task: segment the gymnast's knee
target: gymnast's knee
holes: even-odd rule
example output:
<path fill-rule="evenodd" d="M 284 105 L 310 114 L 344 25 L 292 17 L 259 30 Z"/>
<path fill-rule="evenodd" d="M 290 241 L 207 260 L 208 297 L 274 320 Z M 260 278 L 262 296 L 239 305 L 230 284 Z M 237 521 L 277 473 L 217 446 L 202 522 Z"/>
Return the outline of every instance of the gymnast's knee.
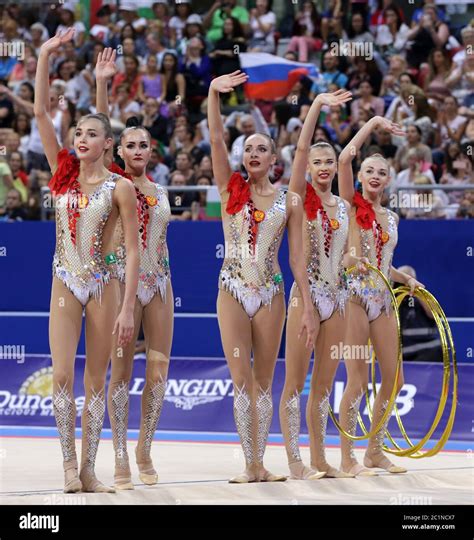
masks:
<path fill-rule="evenodd" d="M 163 382 L 166 378 L 170 360 L 170 358 L 160 351 L 149 349 L 147 352 L 147 365 L 146 374 L 147 382 Z"/>

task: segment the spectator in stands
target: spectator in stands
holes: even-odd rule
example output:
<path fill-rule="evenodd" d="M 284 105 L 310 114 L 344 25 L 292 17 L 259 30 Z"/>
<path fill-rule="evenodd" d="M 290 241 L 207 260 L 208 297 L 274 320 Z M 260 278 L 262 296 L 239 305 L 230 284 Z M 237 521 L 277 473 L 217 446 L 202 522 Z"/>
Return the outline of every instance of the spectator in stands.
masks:
<path fill-rule="evenodd" d="M 298 60 L 301 62 L 307 62 L 309 57 L 309 53 L 321 50 L 323 43 L 321 36 L 321 18 L 317 11 L 316 5 L 311 1 L 304 1 L 301 6 L 301 10 L 297 13 L 293 29 L 293 36 L 290 41 L 288 47 L 288 51 L 294 52 L 298 52 Z"/>
<path fill-rule="evenodd" d="M 32 46 L 33 46 L 35 51 L 35 55 L 38 56 L 41 46 L 49 37 L 48 31 L 44 25 L 39 22 L 35 22 L 30 28 Z"/>
<path fill-rule="evenodd" d="M 423 9 L 423 13 L 418 22 L 414 22 L 413 26 L 406 36 L 407 40 L 412 42 L 407 55 L 407 59 L 410 66 L 417 69 L 422 63 L 426 62 L 431 50 L 435 47 L 444 47 L 448 41 L 449 35 L 449 29 L 447 25 L 438 18 L 436 6 L 426 4 Z"/>
<path fill-rule="evenodd" d="M 128 55 L 123 57 L 125 71 L 122 73 L 117 73 L 114 77 L 111 90 L 113 99 L 117 98 L 117 90 L 120 85 L 125 84 L 128 86 L 129 96 L 133 101 L 137 96 L 141 81 L 141 76 L 139 72 L 140 63 L 137 57 L 132 55 Z"/>
<path fill-rule="evenodd" d="M 343 19 L 342 8 L 342 0 L 329 0 L 329 7 L 321 14 L 321 36 L 324 44 L 327 44 L 330 35 L 336 36 L 341 39 L 342 35 L 342 23 Z"/>
<path fill-rule="evenodd" d="M 324 52 L 323 60 L 323 64 L 321 76 L 315 81 L 311 89 L 310 99 L 313 100 L 318 93 L 328 92 L 328 88 L 331 84 L 336 85 L 340 88 L 345 88 L 348 82 L 348 77 L 339 70 L 339 57 L 334 55 L 330 51 Z"/>
<path fill-rule="evenodd" d="M 206 36 L 209 41 L 214 42 L 218 41 L 223 36 L 223 32 L 222 32 L 225 19 L 232 17 L 238 20 L 242 26 L 244 33 L 247 33 L 249 22 L 249 13 L 245 7 L 236 5 L 236 0 L 216 0 L 203 19 L 203 25 L 205 29 L 208 29 Z"/>
<path fill-rule="evenodd" d="M 117 86 L 115 90 L 116 91 L 115 96 L 116 96 L 111 105 L 110 114 L 110 118 L 119 121 L 125 125 L 128 118 L 136 116 L 140 113 L 140 106 L 138 102 L 132 99 L 130 90 L 130 86 L 126 83 L 122 83 Z"/>
<path fill-rule="evenodd" d="M 169 44 L 171 48 L 175 49 L 178 43 L 183 37 L 184 31 L 188 17 L 192 14 L 192 9 L 191 4 L 189 0 L 178 0 L 175 4 L 175 13 L 171 18 L 168 24 L 170 32 Z"/>
<path fill-rule="evenodd" d="M 180 123 L 182 122 L 176 124 L 172 137 L 171 136 L 169 151 L 172 157 L 175 157 L 179 151 L 184 151 L 196 162 L 200 161 L 203 155 L 203 147 L 205 150 L 206 146 L 205 140 L 196 144 L 195 139 L 195 130 L 187 123 Z"/>
<path fill-rule="evenodd" d="M 360 84 L 363 82 L 368 81 L 372 87 L 372 91 L 374 96 L 379 94 L 383 77 L 374 59 L 368 59 L 358 56 L 353 59 L 353 65 L 349 73 L 349 80 L 347 84 L 347 88 L 355 92 L 355 95 L 358 95 Z"/>
<path fill-rule="evenodd" d="M 397 150 L 397 146 L 392 143 L 392 136 L 390 132 L 380 127 L 375 130 L 375 141 L 377 145 L 380 149 L 383 156 L 387 159 L 389 163 L 393 165 L 393 161 Z"/>
<path fill-rule="evenodd" d="M 159 101 L 153 97 L 146 97 L 142 110 L 143 112 L 140 116 L 141 125 L 147 129 L 153 139 L 160 141 L 163 145 L 168 146 L 169 142 L 168 131 L 168 119 L 160 113 Z"/>
<path fill-rule="evenodd" d="M 439 195 L 439 190 L 432 190 L 428 191 L 419 189 L 415 191 L 411 196 L 411 204 L 408 209 L 402 208 L 401 213 L 406 216 L 407 219 L 438 219 L 446 217 L 445 203 Z M 425 175 L 419 175 L 414 180 L 413 184 L 416 186 L 427 186 L 431 184 L 430 179 Z"/>
<path fill-rule="evenodd" d="M 467 26 L 462 29 L 461 32 L 462 47 L 453 57 L 453 62 L 457 68 L 462 64 L 468 54 L 471 54 L 474 49 L 474 21 L 470 21 L 472 22 Z"/>
<path fill-rule="evenodd" d="M 11 188 L 13 189 L 8 190 L 4 208 L 0 207 L 0 221 L 9 222 L 22 221 L 27 219 L 27 214 L 25 210 L 22 205 L 21 196 L 18 190 Z"/>
<path fill-rule="evenodd" d="M 439 137 L 437 141 L 437 146 L 445 146 L 449 141 L 460 142 L 465 130 L 467 123 L 467 117 L 458 114 L 458 104 L 457 99 L 453 96 L 449 96 L 445 98 L 443 108 L 439 111 L 438 118 L 438 131 Z"/>
<path fill-rule="evenodd" d="M 276 14 L 271 10 L 269 0 L 256 0 L 256 7 L 250 11 L 250 28 L 252 31 L 252 38 L 249 45 L 249 52 L 262 52 L 273 53 L 275 50 L 275 45 L 274 34 L 276 26 Z"/>
<path fill-rule="evenodd" d="M 197 191 L 197 200 L 193 201 L 191 205 L 191 219 L 194 221 L 205 221 L 212 219 L 207 217 L 206 213 L 207 197 L 207 191 Z M 212 186 L 212 180 L 210 176 L 203 174 L 196 178 L 196 185 L 201 186 Z"/>
<path fill-rule="evenodd" d="M 212 158 L 208 155 L 204 155 L 199 162 L 195 165 L 196 176 L 198 180 L 201 175 L 208 176 L 212 179 L 212 183 L 214 183 L 213 179 Z"/>
<path fill-rule="evenodd" d="M 15 118 L 12 124 L 12 128 L 15 132 L 19 134 L 20 138 L 20 151 L 24 160 L 26 160 L 28 146 L 31 129 L 31 118 L 29 114 L 23 113 L 17 113 Z"/>
<path fill-rule="evenodd" d="M 474 179 L 472 157 L 469 157 L 466 153 L 462 152 L 459 143 L 450 141 L 445 149 L 445 170 L 440 180 L 440 184 L 449 185 L 465 185 L 474 184 Z M 450 191 L 447 192 L 450 204 L 459 204 L 464 197 L 464 191 Z"/>
<path fill-rule="evenodd" d="M 474 191 L 468 191 L 464 193 L 464 196 L 459 206 L 456 216 L 457 218 L 466 219 L 468 218 L 473 219 L 474 217 Z"/>
<path fill-rule="evenodd" d="M 461 103 L 468 107 L 474 107 L 474 49 L 472 49 L 465 57 L 462 61 L 452 72 L 446 80 L 446 86 L 452 91 L 452 95 Z"/>
<path fill-rule="evenodd" d="M 171 212 L 171 220 L 181 220 L 183 221 L 191 219 L 191 206 L 194 201 L 197 200 L 196 191 L 169 191 L 169 197 Z M 169 185 L 174 187 L 178 185 L 178 187 L 187 185 L 186 179 L 182 172 L 176 169 L 170 176 L 170 181 Z"/>
<path fill-rule="evenodd" d="M 131 1 L 126 1 L 122 0 L 120 3 L 120 20 L 115 24 L 118 30 L 122 29 L 124 26 L 129 25 L 137 32 L 137 36 L 143 33 L 147 25 L 147 21 L 144 17 L 140 17 L 137 12 L 136 7 Z"/>
<path fill-rule="evenodd" d="M 156 146 L 151 150 L 150 160 L 147 167 L 147 176 L 151 178 L 154 182 L 163 186 L 168 185 L 169 177 L 170 172 L 168 167 L 163 163 L 163 155 L 161 150 L 161 146 Z"/>
<path fill-rule="evenodd" d="M 343 145 L 348 141 L 352 134 L 352 125 L 345 114 L 345 111 L 339 106 L 335 106 L 330 108 L 329 112 L 325 116 L 323 126 L 327 131 L 330 138 L 329 142 Z"/>
<path fill-rule="evenodd" d="M 395 158 L 395 168 L 398 172 L 404 169 L 408 168 L 408 152 L 412 147 L 420 150 L 423 156 L 423 161 L 432 164 L 432 155 L 429 147 L 421 142 L 422 132 L 420 128 L 414 124 L 406 127 L 406 142 L 398 148 Z"/>
<path fill-rule="evenodd" d="M 14 151 L 9 154 L 8 162 L 11 172 L 12 182 L 12 186 L 21 194 L 21 199 L 22 205 L 28 201 L 28 176 L 24 168 L 23 159 L 21 153 L 17 151 Z"/>
<path fill-rule="evenodd" d="M 165 53 L 162 61 L 161 74 L 163 74 L 166 88 L 165 102 L 168 108 L 170 117 L 175 114 L 183 107 L 186 95 L 186 82 L 183 74 L 178 72 L 178 61 L 176 56 L 171 53 Z"/>
<path fill-rule="evenodd" d="M 434 142 L 434 135 L 433 124 L 436 119 L 436 112 L 430 105 L 426 97 L 421 94 L 416 94 L 413 98 L 413 103 L 412 107 L 413 115 L 402 120 L 401 124 L 403 128 L 411 125 L 415 125 L 419 127 L 422 133 L 421 142 L 427 145 L 432 146 Z"/>
<path fill-rule="evenodd" d="M 209 55 L 212 60 L 213 72 L 216 77 L 233 72 L 240 69 L 240 62 L 239 55 L 234 52 L 246 52 L 247 48 L 246 42 L 241 24 L 236 18 L 228 17 L 224 22 L 222 30 L 222 37 L 215 42 L 214 49 Z"/>
<path fill-rule="evenodd" d="M 411 76 L 408 72 L 403 72 L 398 78 L 394 88 L 396 95 L 396 97 L 391 101 L 389 106 L 385 113 L 385 117 L 394 122 L 400 124 L 403 119 L 413 114 L 410 106 L 407 101 L 409 97 L 415 95 L 415 93 L 422 93 L 422 90 L 413 84 L 413 80 Z"/>
<path fill-rule="evenodd" d="M 137 58 L 139 65 L 139 72 L 145 61 L 143 58 L 137 54 L 135 42 L 132 38 L 124 38 L 121 44 L 122 48 L 122 54 L 117 58 L 116 63 L 119 72 L 125 73 L 125 58 L 129 56 L 134 56 Z"/>
<path fill-rule="evenodd" d="M 426 93 L 431 95 L 445 92 L 448 87 L 447 84 L 453 69 L 453 63 L 449 52 L 444 48 L 435 48 L 430 53 L 428 59 L 428 66 L 420 84 L 424 89 Z"/>
<path fill-rule="evenodd" d="M 152 4 L 152 8 L 154 16 L 155 21 L 158 25 L 159 36 L 164 40 L 164 44 L 168 44 L 170 39 L 171 35 L 169 24 L 170 19 L 168 1 L 166 0 L 157 0 Z M 149 47 L 148 43 L 147 41 L 148 49 Z"/>
<path fill-rule="evenodd" d="M 158 65 L 158 60 L 156 55 L 149 55 L 146 64 L 146 71 L 141 78 L 137 96 L 140 102 L 144 103 L 147 98 L 153 98 L 157 103 L 158 107 L 161 107 L 165 100 L 166 94 L 166 89 L 165 80 L 163 74 L 159 72 Z"/>
<path fill-rule="evenodd" d="M 353 12 L 351 16 L 346 30 L 347 36 L 349 42 L 367 42 L 369 43 L 374 42 L 374 36 L 370 32 L 367 25 L 366 21 L 361 13 L 357 12 Z"/>
<path fill-rule="evenodd" d="M 7 162 L 2 158 L 0 158 L 0 208 L 4 207 L 6 200 L 8 191 L 13 188 L 13 179 L 12 172 Z"/>
<path fill-rule="evenodd" d="M 9 116 L 10 114 L 13 121 L 16 113 L 22 112 L 31 117 L 33 116 L 33 109 L 34 89 L 30 83 L 24 81 L 19 88 L 18 95 L 6 86 L 0 84 L 0 96 L 3 96 L 0 100 L 0 110 L 2 101 L 7 99 L 13 106 L 12 110 L 9 105 L 4 101 L 4 106 L 11 112 L 4 117 L 0 111 L 0 118 L 4 118 L 6 124 L 10 123 Z M 4 124 L 0 127 L 6 127 Z"/>
<path fill-rule="evenodd" d="M 11 89 L 15 89 L 19 83 L 21 81 L 25 78 L 26 70 L 26 63 L 31 59 L 33 59 L 33 64 L 36 69 L 36 54 L 33 47 L 30 44 L 26 43 L 24 47 L 24 56 L 14 65 L 13 69 L 8 78 L 8 84 Z M 31 70 L 32 65 L 30 67 L 30 77 L 32 76 L 34 82 L 35 72 Z"/>
<path fill-rule="evenodd" d="M 195 177 L 193 167 L 193 161 L 190 153 L 186 152 L 186 150 L 182 149 L 176 152 L 175 157 L 175 169 L 181 173 L 185 179 L 187 185 L 194 184 Z"/>
<path fill-rule="evenodd" d="M 204 39 L 204 32 L 202 26 L 202 21 L 201 17 L 197 14 L 191 14 L 186 20 L 186 24 L 184 29 L 183 36 L 176 46 L 176 49 L 180 57 L 185 56 L 188 44 L 194 38 L 200 38 L 202 41 L 205 50 L 207 50 L 208 45 Z"/>
<path fill-rule="evenodd" d="M 361 82 L 358 88 L 358 92 L 359 98 L 351 102 L 351 118 L 353 123 L 357 123 L 359 119 L 359 114 L 361 109 L 373 109 L 373 115 L 383 116 L 385 103 L 382 98 L 374 96 L 373 92 L 373 88 L 369 80 Z"/>
<path fill-rule="evenodd" d="M 376 32 L 375 43 L 386 61 L 389 61 L 390 57 L 394 54 L 404 53 L 406 45 L 408 34 L 410 30 L 408 26 L 404 23 L 399 9 L 394 5 L 390 5 L 385 8 L 384 13 L 385 23 L 377 26 Z"/>
<path fill-rule="evenodd" d="M 202 38 L 194 37 L 187 43 L 186 51 L 181 70 L 186 82 L 186 105 L 189 113 L 200 116 L 199 112 L 201 104 L 207 96 L 211 78 L 211 61 L 205 50 L 205 46 Z"/>
<path fill-rule="evenodd" d="M 408 167 L 400 171 L 395 178 L 390 184 L 390 194 L 397 193 L 400 195 L 406 192 L 399 192 L 400 189 L 406 186 L 413 186 L 416 178 L 422 174 L 428 178 L 431 184 L 436 184 L 435 179 L 431 168 L 431 164 L 424 161 L 424 152 L 419 148 L 410 148 L 407 153 L 407 157 Z M 413 193 L 411 190 L 407 193 Z"/>
<path fill-rule="evenodd" d="M 59 5 L 59 12 L 61 23 L 57 28 L 57 32 L 65 32 L 69 27 L 74 27 L 75 33 L 73 40 L 76 48 L 79 49 L 83 46 L 86 36 L 86 28 L 83 22 L 75 20 L 75 10 L 73 2 L 68 1 Z"/>
<path fill-rule="evenodd" d="M 90 31 L 90 35 L 96 40 L 100 42 L 104 43 L 104 45 L 109 46 L 112 36 L 111 26 L 112 28 L 111 18 L 112 12 L 108 4 L 102 6 L 97 10 L 96 15 L 97 22 L 91 27 Z"/>
<path fill-rule="evenodd" d="M 145 57 L 145 63 L 150 56 L 155 56 L 157 60 L 158 69 L 161 70 L 163 57 L 168 52 L 173 54 L 173 51 L 171 49 L 167 49 L 165 45 L 166 43 L 164 38 L 160 37 L 159 32 L 151 31 L 146 33 L 146 45 L 147 49 Z"/>

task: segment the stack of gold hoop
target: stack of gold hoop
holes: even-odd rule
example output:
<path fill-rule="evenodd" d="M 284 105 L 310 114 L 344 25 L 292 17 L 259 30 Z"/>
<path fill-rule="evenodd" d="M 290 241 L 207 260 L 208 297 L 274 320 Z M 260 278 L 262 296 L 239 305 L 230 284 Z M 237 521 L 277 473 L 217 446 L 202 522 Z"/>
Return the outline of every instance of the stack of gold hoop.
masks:
<path fill-rule="evenodd" d="M 342 428 L 336 418 L 331 407 L 330 415 L 340 433 L 349 439 L 354 441 L 370 439 L 380 430 L 391 413 L 393 407 L 400 431 L 408 446 L 407 448 L 401 448 L 395 441 L 387 428 L 386 436 L 392 444 L 393 449 L 384 444 L 383 450 L 397 456 L 408 457 L 417 459 L 436 455 L 442 449 L 449 438 L 454 422 L 457 404 L 457 396 L 458 376 L 455 352 L 451 331 L 445 314 L 435 297 L 428 290 L 421 288 L 415 288 L 414 296 L 425 303 L 430 309 L 437 326 L 441 342 L 444 366 L 442 387 L 440 399 L 434 420 L 428 431 L 418 443 L 413 444 L 406 432 L 395 403 L 397 392 L 397 383 L 403 360 L 402 353 L 402 342 L 401 329 L 398 309 L 401 303 L 411 290 L 406 286 L 399 287 L 394 291 L 386 277 L 374 266 L 367 264 L 367 268 L 376 273 L 384 282 L 391 296 L 392 304 L 396 318 L 398 337 L 398 347 L 397 366 L 394 384 L 387 408 L 378 425 L 368 431 L 359 412 L 358 416 L 358 423 L 365 435 L 359 436 L 351 435 Z M 452 368 L 452 390 L 451 409 L 444 430 L 439 439 L 433 447 L 423 452 L 421 451 L 437 428 L 443 415 L 449 396 L 451 376 L 451 366 Z M 375 352 L 372 352 L 371 375 L 374 398 L 376 397 L 375 364 L 376 359 Z M 372 410 L 369 391 L 366 390 L 366 399 L 370 422 L 372 420 Z M 356 267 L 352 267 L 347 272 L 352 272 Z"/>

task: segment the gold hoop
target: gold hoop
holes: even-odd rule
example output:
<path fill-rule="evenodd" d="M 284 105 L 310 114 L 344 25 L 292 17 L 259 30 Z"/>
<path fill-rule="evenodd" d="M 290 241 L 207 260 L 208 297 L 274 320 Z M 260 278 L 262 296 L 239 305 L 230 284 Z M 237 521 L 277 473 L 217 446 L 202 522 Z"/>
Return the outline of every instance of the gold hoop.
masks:
<path fill-rule="evenodd" d="M 393 445 L 395 449 L 390 448 L 384 444 L 383 449 L 387 452 L 402 457 L 410 457 L 414 459 L 420 459 L 426 457 L 432 457 L 441 451 L 451 434 L 457 406 L 457 398 L 458 376 L 454 344 L 447 317 L 435 297 L 427 289 L 417 288 L 414 292 L 414 296 L 425 302 L 431 310 L 439 332 L 442 348 L 444 369 L 441 395 L 434 421 L 427 432 L 417 444 L 413 444 L 409 437 L 403 424 L 396 406 L 394 408 L 397 421 L 401 434 L 409 446 L 403 450 L 395 441 L 387 428 L 386 432 L 387 437 Z M 450 413 L 445 428 L 438 441 L 432 448 L 424 452 L 420 452 L 438 426 L 443 414 L 449 395 L 449 386 L 451 371 L 450 350 L 452 355 L 453 377 L 452 400 Z M 403 286 L 397 288 L 394 292 L 397 296 L 398 307 L 410 291 L 409 287 Z M 374 395 L 376 397 L 375 372 L 375 354 L 372 354 L 372 383 Z M 367 404 L 369 412 L 369 418 L 372 419 L 372 409 L 366 393 Z M 367 431 L 359 413 L 359 424 L 364 432 Z"/>
<path fill-rule="evenodd" d="M 389 282 L 383 273 L 377 268 L 367 263 L 365 266 L 379 275 L 384 282 L 391 297 L 392 308 L 393 308 L 395 314 L 397 325 L 398 340 L 399 342 L 397 364 L 393 389 L 390 396 L 388 405 L 377 426 L 375 426 L 369 433 L 362 421 L 361 428 L 363 425 L 364 436 L 356 436 L 348 433 L 341 427 L 335 416 L 331 406 L 329 406 L 329 414 L 336 427 L 342 435 L 351 440 L 356 441 L 369 439 L 378 433 L 391 414 L 392 409 L 395 403 L 397 392 L 397 385 L 402 363 L 401 338 L 401 331 L 397 301 Z M 346 271 L 349 273 L 356 269 L 356 266 L 352 266 Z M 361 421 L 360 414 L 359 415 L 359 421 Z"/>

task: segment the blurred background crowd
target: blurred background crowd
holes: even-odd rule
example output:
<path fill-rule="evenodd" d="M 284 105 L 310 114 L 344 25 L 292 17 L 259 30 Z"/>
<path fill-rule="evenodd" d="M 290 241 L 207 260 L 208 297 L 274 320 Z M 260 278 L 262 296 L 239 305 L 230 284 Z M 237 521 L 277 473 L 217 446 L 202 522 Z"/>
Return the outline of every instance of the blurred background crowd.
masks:
<path fill-rule="evenodd" d="M 217 0 L 135 1 L 78 0 L 61 3 L 7 2 L 0 6 L 0 221 L 54 219 L 53 212 L 42 212 L 44 192 L 51 176 L 34 118 L 33 107 L 37 58 L 42 43 L 61 29 L 75 26 L 75 41 L 65 44 L 50 62 L 50 110 L 60 145 L 72 149 L 74 127 L 80 116 L 96 111 L 95 64 L 99 53 L 106 47 L 116 47 L 118 72 L 109 85 L 110 116 L 116 139 L 132 116 L 151 133 L 153 149 L 148 171 L 149 179 L 168 187 L 174 220 L 216 220 L 216 213 L 208 211 L 210 191 L 179 191 L 182 186 L 210 186 L 214 185 L 206 111 L 207 94 L 212 78 L 241 68 L 241 54 L 272 54 L 292 62 L 314 64 L 318 75 L 301 74 L 279 99 L 249 99 L 244 87 L 222 97 L 225 134 L 232 170 L 241 171 L 243 139 L 256 131 L 268 133 L 276 140 L 278 159 L 271 173 L 273 183 L 288 185 L 297 140 L 312 100 L 319 93 L 345 88 L 353 92 L 353 100 L 347 107 L 323 109 L 313 139 L 329 141 L 339 152 L 361 126 L 375 115 L 384 116 L 402 125 L 407 135 L 399 138 L 379 129 L 354 161 L 355 169 L 368 154 L 381 153 L 391 162 L 391 179 L 384 202 L 406 219 L 462 219 L 474 217 L 474 14 L 472 5 L 457 2 L 441 5 L 432 1 L 348 0 Z M 12 54 L 14 44 L 21 45 L 22 55 Z M 429 193 L 429 204 L 415 204 L 426 200 Z M 402 194 L 410 194 L 406 205 Z"/>

